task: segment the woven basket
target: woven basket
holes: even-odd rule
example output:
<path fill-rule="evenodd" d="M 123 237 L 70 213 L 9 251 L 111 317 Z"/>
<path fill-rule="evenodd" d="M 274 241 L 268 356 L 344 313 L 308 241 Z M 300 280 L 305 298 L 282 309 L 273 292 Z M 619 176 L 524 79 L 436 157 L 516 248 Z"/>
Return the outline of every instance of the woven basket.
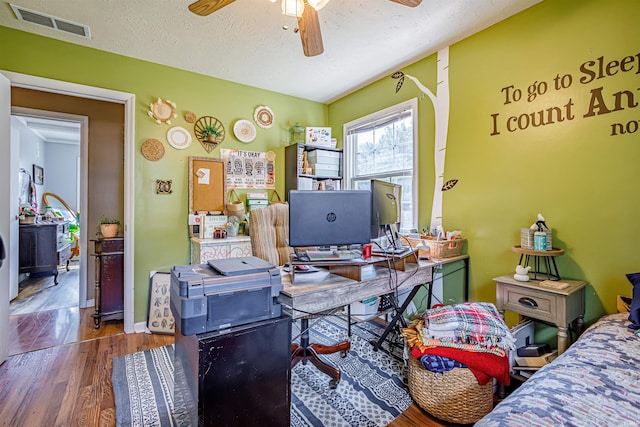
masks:
<path fill-rule="evenodd" d="M 476 378 L 470 370 L 465 368 L 456 368 L 442 374 L 432 372 L 425 369 L 417 359 L 411 357 L 409 362 L 408 375 L 408 381 L 409 391 L 414 401 L 423 409 L 435 417 L 448 422 L 463 424 L 474 423 L 491 411 L 493 407 L 493 385 L 491 381 L 483 386 L 479 385 Z"/>

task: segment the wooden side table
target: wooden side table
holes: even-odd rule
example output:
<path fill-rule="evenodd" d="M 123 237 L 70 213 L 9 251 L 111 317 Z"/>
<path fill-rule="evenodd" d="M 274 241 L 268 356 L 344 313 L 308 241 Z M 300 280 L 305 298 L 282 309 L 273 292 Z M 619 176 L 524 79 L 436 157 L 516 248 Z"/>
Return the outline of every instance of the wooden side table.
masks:
<path fill-rule="evenodd" d="M 103 238 L 92 240 L 95 244 L 95 253 L 90 254 L 96 258 L 95 265 L 95 311 L 93 315 L 96 330 L 100 327 L 100 322 L 115 319 L 120 320 L 124 319 L 124 237 L 116 237 L 114 238 Z"/>
<path fill-rule="evenodd" d="M 563 279 L 562 282 L 568 283 L 569 287 L 560 290 L 541 286 L 539 281 L 519 282 L 510 275 L 505 275 L 493 279 L 496 283 L 496 306 L 503 318 L 505 310 L 510 310 L 523 316 L 554 324 L 558 329 L 558 354 L 562 354 L 568 346 L 567 330 L 572 322 L 577 321 L 576 329 L 579 336 L 584 330 L 585 296 L 585 288 L 588 282 L 584 281 Z"/>

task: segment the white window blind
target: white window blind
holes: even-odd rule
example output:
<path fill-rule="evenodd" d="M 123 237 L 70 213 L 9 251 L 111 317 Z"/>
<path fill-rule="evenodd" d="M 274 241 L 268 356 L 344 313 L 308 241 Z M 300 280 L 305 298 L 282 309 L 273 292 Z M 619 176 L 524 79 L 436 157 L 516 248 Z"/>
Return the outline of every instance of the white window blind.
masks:
<path fill-rule="evenodd" d="M 344 125 L 345 145 L 345 184 L 348 189 L 368 189 L 370 179 L 378 179 L 402 185 L 401 222 L 401 231 L 406 232 L 417 227 L 416 168 L 417 148 L 417 103 L 415 99 L 367 116 Z"/>

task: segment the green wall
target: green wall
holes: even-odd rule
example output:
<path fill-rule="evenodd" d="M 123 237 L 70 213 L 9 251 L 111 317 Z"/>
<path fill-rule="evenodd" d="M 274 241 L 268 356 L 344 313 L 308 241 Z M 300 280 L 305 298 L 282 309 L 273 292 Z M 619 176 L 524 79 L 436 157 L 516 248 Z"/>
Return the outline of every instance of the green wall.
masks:
<path fill-rule="evenodd" d="M 276 155 L 276 186 L 279 193 L 284 196 L 284 148 L 288 143 L 288 129 L 295 123 L 324 126 L 327 121 L 327 106 L 318 103 L 130 58 L 34 35 L 0 26 L 0 69 L 131 93 L 136 95 L 135 134 L 135 250 L 134 259 L 135 281 L 135 322 L 145 322 L 147 313 L 149 276 L 151 271 L 168 271 L 172 266 L 190 263 L 190 251 L 187 225 L 188 203 L 188 156 L 219 158 L 220 147 L 258 151 L 274 151 Z M 209 153 L 195 140 L 186 150 L 176 150 L 167 143 L 166 132 L 172 126 L 182 126 L 190 130 L 194 127 L 183 119 L 186 110 L 195 112 L 197 116 L 214 116 L 223 122 L 227 135 L 222 145 Z M 251 144 L 244 144 L 233 138 L 232 127 L 237 119 L 252 119 L 254 110 L 258 105 L 268 105 L 274 112 L 274 126 L 268 130 L 256 126 L 258 136 Z M 159 97 L 176 102 L 178 117 L 171 125 L 155 123 L 147 114 L 150 103 Z M 147 138 L 156 138 L 164 143 L 166 156 L 156 162 L 147 161 L 140 152 L 140 147 Z M 173 181 L 173 193 L 169 195 L 156 195 L 155 190 L 155 179 L 169 179 Z"/>
<path fill-rule="evenodd" d="M 459 179 L 457 186 L 444 194 L 443 219 L 446 230 L 460 229 L 468 240 L 467 249 L 471 266 L 471 300 L 495 301 L 494 277 L 513 273 L 520 257 L 510 249 L 520 243 L 520 228 L 535 223 L 537 212 L 543 213 L 554 234 L 554 246 L 565 250 L 565 254 L 556 259 L 562 277 L 589 280 L 586 300 L 588 321 L 615 310 L 615 295 L 632 293 L 624 274 L 640 270 L 636 246 L 640 234 L 638 186 L 640 171 L 636 164 L 640 156 L 640 25 L 640 9 L 636 0 L 603 1 L 599 0 L 572 1 L 558 0 L 543 2 L 450 47 L 449 58 L 450 112 L 445 173 L 445 180 Z M 399 92 L 395 93 L 396 80 L 387 77 L 329 105 L 329 123 L 337 134 L 343 123 L 422 94 L 413 83 L 406 81 Z M 420 227 L 428 226 L 430 220 L 433 183 L 434 114 L 430 100 L 424 96 L 419 103 L 419 149 Z M 565 121 L 509 131 L 506 126 L 509 117 L 545 110 L 559 106 Z M 416 77 L 433 91 L 436 84 L 436 54 L 400 70 Z M 580 82 L 590 74 L 579 68 L 589 61 L 597 62 L 587 70 L 597 70 L 598 57 L 604 57 L 604 64 L 628 57 L 623 68 L 610 68 L 611 76 Z M 630 106 L 625 102 L 615 111 L 614 93 L 628 90 L 633 98 Z M 623 123 L 632 133 L 612 135 L 612 123 Z M 510 103 L 506 103 L 506 86 L 523 91 L 519 102 L 509 91 Z M 528 88 L 532 85 L 542 93 L 529 101 Z M 556 90 L 554 78 L 564 76 L 564 86 Z M 586 117 L 591 107 L 595 115 Z M 565 106 L 572 103 L 570 115 Z"/>
<path fill-rule="evenodd" d="M 601 87 L 602 101 L 612 110 L 614 92 L 628 90 L 640 103 L 640 26 L 640 11 L 635 0 L 546 1 L 450 47 L 449 76 L 451 101 L 445 179 L 459 179 L 457 186 L 444 194 L 444 228 L 462 230 L 468 240 L 466 252 L 471 256 L 471 300 L 496 301 L 493 277 L 513 272 L 519 258 L 510 248 L 519 243 L 520 228 L 529 226 L 541 211 L 554 232 L 554 245 L 566 251 L 556 262 L 563 277 L 587 280 L 587 321 L 615 310 L 615 295 L 632 293 L 624 274 L 640 270 L 634 245 L 640 236 L 638 187 L 640 170 L 635 164 L 640 157 L 640 129 L 630 134 L 611 136 L 611 124 L 622 123 L 634 131 L 640 117 L 638 105 L 586 118 L 593 91 Z M 219 157 L 219 148 L 209 154 L 195 142 L 187 150 L 175 150 L 166 144 L 166 156 L 155 164 L 143 158 L 138 147 L 149 137 L 166 142 L 167 125 L 157 125 L 147 117 L 148 103 L 160 97 L 176 101 L 180 117 L 172 123 L 190 128 L 181 117 L 185 110 L 222 119 L 228 131 L 236 119 L 250 118 L 256 105 L 269 105 L 277 116 L 272 130 L 258 129 L 257 140 L 246 146 L 228 135 L 222 147 L 277 152 L 277 189 L 283 194 L 284 147 L 287 143 L 287 130 L 293 123 L 330 125 L 341 144 L 342 124 L 411 98 L 419 97 L 419 226 L 427 226 L 430 221 L 433 174 L 434 114 L 430 101 L 409 81 L 396 93 L 396 80 L 386 77 L 329 105 L 325 105 L 28 34 L 0 26 L 0 69 L 128 92 L 136 94 L 135 261 L 135 322 L 145 321 L 149 272 L 189 262 L 189 250 L 186 223 L 188 205 L 187 156 Z M 505 125 L 509 117 L 567 105 L 571 101 L 572 120 L 510 132 Z M 603 56 L 605 62 L 633 57 L 625 66 L 630 70 L 581 84 L 580 65 Z M 434 91 L 436 84 L 436 58 L 435 54 L 402 69 Z M 155 179 L 173 179 L 174 193 L 168 197 L 154 194 Z M 543 81 L 549 85 L 545 93 L 527 102 L 527 87 Z M 505 88 L 512 85 L 524 92 L 520 100 L 505 104 Z M 571 74 L 571 84 L 556 91 L 553 77 Z M 493 114 L 497 117 L 499 134 L 494 135 Z"/>

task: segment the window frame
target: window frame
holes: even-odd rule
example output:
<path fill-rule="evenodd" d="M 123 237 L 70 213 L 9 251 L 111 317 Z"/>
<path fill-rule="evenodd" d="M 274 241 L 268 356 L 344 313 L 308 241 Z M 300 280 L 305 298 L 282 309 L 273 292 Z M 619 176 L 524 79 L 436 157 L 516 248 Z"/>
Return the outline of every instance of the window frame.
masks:
<path fill-rule="evenodd" d="M 367 115 L 344 124 L 343 125 L 343 136 L 344 140 L 343 147 L 344 154 L 343 167 L 344 174 L 343 179 L 345 189 L 353 189 L 353 182 L 356 178 L 354 171 L 354 164 L 355 160 L 354 145 L 349 136 L 349 131 L 388 117 L 394 114 L 399 114 L 407 110 L 411 110 L 412 118 L 413 143 L 412 180 L 412 187 L 411 198 L 412 202 L 411 213 L 413 224 L 412 228 L 418 229 L 418 193 L 418 180 L 419 176 L 418 159 L 418 98 L 411 99 Z M 405 176 L 404 174 L 389 172 L 377 174 L 371 174 L 372 177 L 384 175 L 387 176 Z M 404 231 L 408 231 L 408 227 L 402 227 Z"/>

